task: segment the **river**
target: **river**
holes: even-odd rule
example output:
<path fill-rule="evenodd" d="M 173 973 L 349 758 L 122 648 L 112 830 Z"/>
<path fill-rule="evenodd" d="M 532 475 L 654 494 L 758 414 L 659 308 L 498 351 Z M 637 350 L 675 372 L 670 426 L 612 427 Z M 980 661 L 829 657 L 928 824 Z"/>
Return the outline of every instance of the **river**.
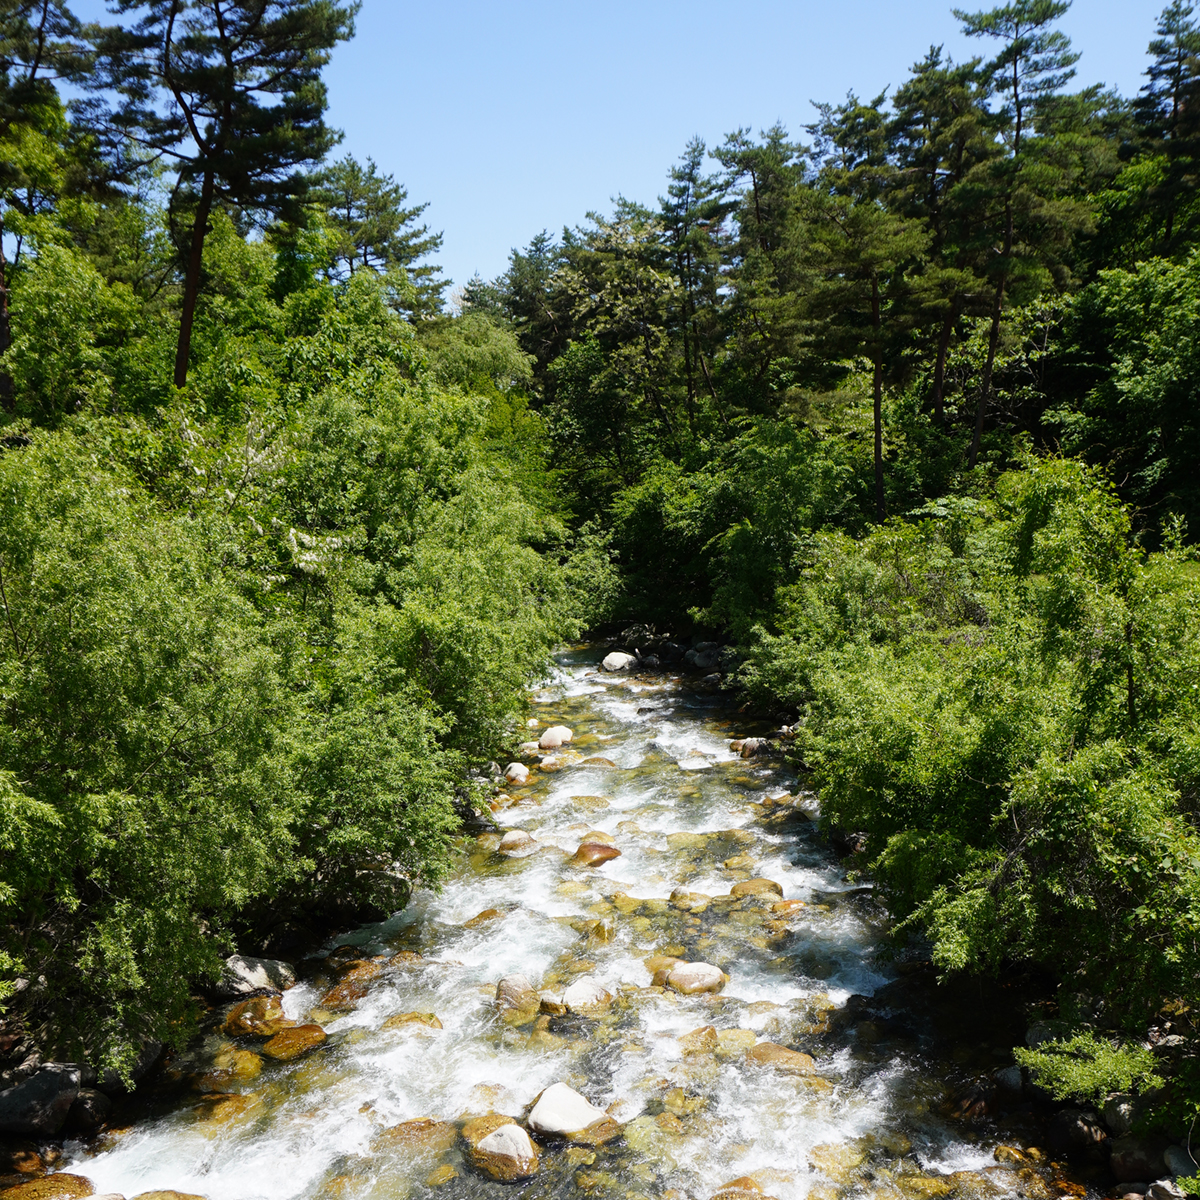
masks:
<path fill-rule="evenodd" d="M 340 1012 L 321 1007 L 334 967 L 284 993 L 286 1016 L 323 1025 L 329 1041 L 293 1062 L 260 1061 L 253 1040 L 236 1043 L 212 1031 L 173 1067 L 184 1086 L 158 1112 L 89 1145 L 71 1144 L 62 1169 L 87 1175 L 100 1192 L 137 1193 L 170 1189 L 220 1200 L 501 1196 L 513 1190 L 471 1168 L 460 1143 L 390 1144 L 386 1130 L 421 1117 L 451 1122 L 494 1111 L 520 1119 L 543 1088 L 564 1081 L 620 1122 L 623 1134 L 598 1147 L 541 1139 L 541 1164 L 521 1195 L 706 1200 L 732 1179 L 780 1200 L 829 1200 L 854 1192 L 927 1200 L 976 1179 L 968 1194 L 1043 1194 L 992 1157 L 1000 1134 L 947 1116 L 947 1079 L 1001 1062 L 1004 1046 L 935 1045 L 914 1014 L 884 1012 L 852 1022 L 850 998 L 878 994 L 910 968 L 890 950 L 882 917 L 867 888 L 850 883 L 813 825 L 814 804 L 778 759 L 743 760 L 728 748 L 731 737 L 749 732 L 723 699 L 672 677 L 603 675 L 596 670 L 602 649 L 581 647 L 562 652 L 549 686 L 533 695 L 531 733 L 562 722 L 576 735 L 554 771 L 535 769 L 496 820 L 535 839 L 526 852 L 502 856 L 497 833 L 464 839 L 455 871 L 440 894 L 418 893 L 403 914 L 338 939 L 342 959 L 377 960 L 364 995 Z M 597 1018 L 546 1015 L 520 1025 L 504 1022 L 493 1004 L 498 979 L 519 972 L 551 999 L 575 979 L 592 978 L 615 998 Z M 656 955 L 714 964 L 729 976 L 721 993 L 684 996 L 651 984 L 646 961 Z M 791 1075 L 747 1058 L 749 1047 L 769 1041 L 813 1056 L 814 1071 Z M 594 868 L 571 862 L 577 847 L 587 841 L 614 843 L 622 855 Z M 729 897 L 734 884 L 764 877 L 782 892 Z M 239 1066 L 213 1095 L 211 1064 L 222 1055 Z M 384 1025 L 404 1013 L 435 1014 L 440 1027 L 417 1020 Z"/>

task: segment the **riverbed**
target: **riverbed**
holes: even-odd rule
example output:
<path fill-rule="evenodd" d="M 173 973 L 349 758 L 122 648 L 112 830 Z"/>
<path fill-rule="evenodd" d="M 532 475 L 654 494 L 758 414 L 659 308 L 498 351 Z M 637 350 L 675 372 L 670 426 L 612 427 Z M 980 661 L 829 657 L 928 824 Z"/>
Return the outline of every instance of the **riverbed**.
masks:
<path fill-rule="evenodd" d="M 853 1008 L 912 970 L 911 952 L 894 947 L 869 888 L 849 878 L 818 833 L 816 803 L 778 756 L 742 760 L 729 743 L 749 731 L 722 695 L 674 677 L 607 675 L 597 669 L 603 650 L 582 646 L 561 653 L 555 675 L 532 699 L 529 738 L 552 725 L 568 725 L 575 738 L 544 770 L 532 755 L 530 783 L 505 789 L 494 814 L 501 830 L 524 830 L 534 840 L 513 854 L 499 853 L 500 832 L 463 838 L 453 874 L 440 893 L 419 892 L 402 914 L 338 939 L 327 965 L 283 995 L 286 1016 L 323 1027 L 329 1039 L 302 1059 L 274 1063 L 215 1028 L 172 1065 L 181 1089 L 164 1110 L 92 1145 L 70 1145 L 64 1169 L 88 1176 L 99 1192 L 138 1193 L 169 1189 L 219 1200 L 501 1197 L 514 1191 L 472 1167 L 461 1143 L 391 1144 L 386 1131 L 419 1118 L 451 1123 L 494 1111 L 521 1121 L 542 1089 L 563 1081 L 619 1122 L 621 1134 L 597 1147 L 543 1139 L 537 1173 L 518 1186 L 522 1195 L 706 1200 L 731 1180 L 781 1200 L 827 1200 L 857 1192 L 920 1200 L 949 1193 L 1040 1195 L 1036 1178 L 996 1164 L 997 1132 L 956 1118 L 949 1109 L 950 1075 L 1000 1063 L 1002 1047 L 935 1047 L 916 1013 L 849 1020 Z M 687 996 L 651 984 L 653 961 L 673 958 L 716 965 L 728 978 L 720 992 Z M 519 972 L 549 1001 L 537 1017 L 512 1024 L 494 1006 L 497 981 Z M 612 996 L 611 1005 L 587 1016 L 557 1013 L 553 998 L 578 979 L 592 979 Z M 792 1074 L 754 1060 L 748 1050 L 765 1041 L 812 1056 L 812 1071 Z M 327 1007 L 340 962 L 373 963 L 352 1002 Z M 573 861 L 578 846 L 612 844 L 621 855 L 594 867 Z M 766 879 L 779 887 L 733 898 L 735 884 Z M 236 1064 L 214 1085 L 215 1061 Z"/>

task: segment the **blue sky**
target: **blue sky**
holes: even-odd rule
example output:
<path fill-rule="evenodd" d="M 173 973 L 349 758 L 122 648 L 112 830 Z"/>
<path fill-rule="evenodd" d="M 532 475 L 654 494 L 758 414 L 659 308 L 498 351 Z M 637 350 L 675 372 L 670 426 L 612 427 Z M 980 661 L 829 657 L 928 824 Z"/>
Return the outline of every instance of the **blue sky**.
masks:
<path fill-rule="evenodd" d="M 425 218 L 446 236 L 439 262 L 459 285 L 477 271 L 489 279 L 503 270 L 511 247 L 526 245 L 539 230 L 581 222 L 588 210 L 604 210 L 617 193 L 650 203 L 663 190 L 668 169 L 694 133 L 713 145 L 738 125 L 758 130 L 780 120 L 795 133 L 813 117 L 809 100 L 839 101 L 850 88 L 865 96 L 896 86 L 931 44 L 940 43 L 958 60 L 987 49 L 962 37 L 944 0 L 740 0 L 609 0 L 605 4 L 558 0 L 450 0 L 420 4 L 364 0 L 355 40 L 338 48 L 328 72 L 332 123 L 345 131 L 343 150 L 374 161 L 408 187 L 410 200 L 430 202 Z M 1082 53 L 1076 83 L 1103 82 L 1131 95 L 1141 86 L 1147 44 L 1165 0 L 1077 0 L 1059 24 Z M 80 15 L 100 16 L 98 0 L 81 0 Z M 985 3 L 958 0 L 971 10 Z"/>

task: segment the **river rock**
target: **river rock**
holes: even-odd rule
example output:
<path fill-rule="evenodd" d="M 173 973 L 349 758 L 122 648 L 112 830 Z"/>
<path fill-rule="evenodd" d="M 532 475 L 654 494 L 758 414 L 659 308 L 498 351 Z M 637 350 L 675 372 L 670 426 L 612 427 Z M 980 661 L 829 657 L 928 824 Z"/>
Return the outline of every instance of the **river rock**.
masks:
<path fill-rule="evenodd" d="M 561 725 L 556 725 L 550 727 L 543 732 L 537 744 L 541 750 L 555 750 L 573 741 L 573 731 L 568 727 Z"/>
<path fill-rule="evenodd" d="M 714 1026 L 706 1025 L 681 1036 L 678 1040 L 685 1055 L 701 1054 L 715 1052 L 719 1044 L 718 1032 Z"/>
<path fill-rule="evenodd" d="M 1047 1126 L 1047 1142 L 1050 1148 L 1093 1159 L 1099 1159 L 1102 1155 L 1108 1133 L 1095 1113 L 1073 1108 L 1064 1108 L 1054 1113 Z"/>
<path fill-rule="evenodd" d="M 603 670 L 611 673 L 625 671 L 630 669 L 638 663 L 635 655 L 620 651 L 613 651 L 604 658 L 601 665 Z"/>
<path fill-rule="evenodd" d="M 26 1182 L 0 1192 L 0 1200 L 80 1200 L 94 1195 L 95 1189 L 90 1180 L 83 1176 L 66 1173 L 56 1173 Z"/>
<path fill-rule="evenodd" d="M 580 845 L 571 860 L 576 865 L 594 867 L 621 856 L 622 852 L 617 847 L 597 842 L 585 842 Z"/>
<path fill-rule="evenodd" d="M 340 975 L 339 982 L 322 996 L 319 1002 L 319 1007 L 332 1011 L 349 1011 L 369 993 L 369 984 L 383 973 L 383 963 L 370 960 L 354 960 L 343 967 Z"/>
<path fill-rule="evenodd" d="M 433 1013 L 410 1012 L 391 1016 L 383 1024 L 382 1029 L 388 1031 L 415 1025 L 432 1029 L 441 1030 L 443 1025 L 439 1018 Z"/>
<path fill-rule="evenodd" d="M 501 839 L 498 849 L 498 853 L 505 855 L 521 854 L 527 852 L 533 848 L 535 840 L 527 831 L 519 829 L 512 829 L 505 833 Z"/>
<path fill-rule="evenodd" d="M 728 1060 L 743 1058 L 749 1050 L 753 1049 L 757 1041 L 757 1036 L 753 1030 L 737 1028 L 719 1031 L 718 1036 L 717 1055 L 719 1059 Z"/>
<path fill-rule="evenodd" d="M 813 1166 L 841 1186 L 849 1186 L 852 1174 L 867 1160 L 867 1152 L 860 1145 L 827 1143 L 812 1147 L 807 1151 L 808 1157 Z"/>
<path fill-rule="evenodd" d="M 483 910 L 474 917 L 463 923 L 463 928 L 468 929 L 474 929 L 491 922 L 506 915 L 504 911 L 496 908 L 490 908 Z"/>
<path fill-rule="evenodd" d="M 539 1159 L 537 1148 L 526 1132 L 509 1117 L 499 1114 L 490 1114 L 468 1121 L 463 1127 L 462 1136 L 468 1147 L 468 1157 L 474 1167 L 494 1179 L 504 1182 L 511 1182 L 532 1177 L 537 1172 Z"/>
<path fill-rule="evenodd" d="M 182 1193 L 173 1190 L 165 1191 L 142 1192 L 132 1200 L 207 1200 L 206 1197 L 195 1194 Z"/>
<path fill-rule="evenodd" d="M 495 1004 L 497 1008 L 502 1010 L 526 1007 L 531 1003 L 538 1004 L 538 994 L 529 979 L 521 973 L 501 978 L 496 987 Z"/>
<path fill-rule="evenodd" d="M 709 671 L 718 664 L 720 656 L 720 648 L 716 643 L 706 642 L 701 642 L 684 654 L 684 662 L 687 667 L 697 671 Z"/>
<path fill-rule="evenodd" d="M 53 1136 L 62 1128 L 80 1089 L 81 1073 L 77 1067 L 58 1064 L 46 1064 L 30 1077 L 0 1092 L 0 1133 L 20 1135 Z"/>
<path fill-rule="evenodd" d="M 1151 1184 L 1146 1193 L 1146 1200 L 1186 1200 L 1187 1193 L 1172 1180 L 1162 1179 Z"/>
<path fill-rule="evenodd" d="M 1135 1096 L 1128 1093 L 1113 1093 L 1105 1101 L 1102 1112 L 1105 1123 L 1112 1134 L 1116 1137 L 1124 1137 L 1131 1132 L 1138 1115 Z"/>
<path fill-rule="evenodd" d="M 64 1128 L 68 1131 L 89 1134 L 98 1131 L 111 1116 L 114 1106 L 113 1101 L 101 1091 L 93 1088 L 81 1088 L 68 1112 Z"/>
<path fill-rule="evenodd" d="M 739 752 L 742 759 L 749 759 L 770 750 L 770 743 L 764 738 L 747 738 L 742 741 Z"/>
<path fill-rule="evenodd" d="M 716 966 L 701 962 L 679 962 L 673 966 L 659 970 L 654 974 L 653 986 L 665 986 L 684 995 L 720 992 L 728 979 Z"/>
<path fill-rule="evenodd" d="M 402 1152 L 406 1158 L 430 1158 L 447 1152 L 455 1146 L 458 1138 L 458 1127 L 452 1122 L 423 1118 L 404 1122 L 383 1131 L 374 1141 L 375 1148 Z"/>
<path fill-rule="evenodd" d="M 536 1132 L 563 1138 L 581 1144 L 598 1145 L 610 1140 L 619 1132 L 619 1126 L 605 1111 L 593 1105 L 584 1097 L 564 1083 L 559 1082 L 546 1089 L 536 1099 L 528 1118 L 528 1125 Z"/>
<path fill-rule="evenodd" d="M 748 879 L 735 884 L 729 894 L 733 897 L 738 898 L 750 895 L 772 894 L 783 897 L 783 888 L 778 883 L 764 878 Z"/>
<path fill-rule="evenodd" d="M 321 1045 L 327 1040 L 327 1034 L 321 1026 L 314 1024 L 304 1024 L 283 1030 L 271 1038 L 262 1048 L 263 1054 L 278 1061 L 291 1061 L 298 1058 Z"/>
<path fill-rule="evenodd" d="M 258 997 L 243 1001 L 233 1007 L 227 1015 L 223 1025 L 223 1030 L 229 1037 L 250 1036 L 268 1038 L 298 1023 L 285 1016 L 279 996 L 273 995 L 265 997 Z"/>
<path fill-rule="evenodd" d="M 530 772 L 528 767 L 521 763 L 516 762 L 512 762 L 505 768 L 504 776 L 508 783 L 518 786 L 526 784 L 529 780 Z"/>
<path fill-rule="evenodd" d="M 1166 1170 L 1164 1155 L 1170 1144 L 1165 1138 L 1146 1138 L 1133 1135 L 1127 1135 L 1110 1141 L 1110 1164 L 1114 1176 L 1120 1182 L 1152 1180 L 1162 1177 Z"/>
<path fill-rule="evenodd" d="M 564 990 L 561 1001 L 568 1012 L 584 1015 L 593 1015 L 607 1008 L 613 1001 L 613 995 L 590 976 L 585 976 L 576 980 Z"/>
<path fill-rule="evenodd" d="M 746 1054 L 747 1061 L 754 1065 L 769 1068 L 779 1074 L 805 1076 L 815 1074 L 815 1061 L 808 1055 L 771 1042 L 761 1042 L 752 1047 Z"/>
<path fill-rule="evenodd" d="M 265 991 L 281 992 L 293 986 L 296 981 L 294 970 L 290 964 L 282 961 L 234 955 L 226 960 L 224 968 L 215 989 L 218 996 L 229 999 L 233 999 Z"/>
<path fill-rule="evenodd" d="M 1168 1174 L 1173 1177 L 1192 1177 L 1200 1173 L 1200 1164 L 1183 1145 L 1174 1145 L 1168 1147 L 1163 1155 Z"/>

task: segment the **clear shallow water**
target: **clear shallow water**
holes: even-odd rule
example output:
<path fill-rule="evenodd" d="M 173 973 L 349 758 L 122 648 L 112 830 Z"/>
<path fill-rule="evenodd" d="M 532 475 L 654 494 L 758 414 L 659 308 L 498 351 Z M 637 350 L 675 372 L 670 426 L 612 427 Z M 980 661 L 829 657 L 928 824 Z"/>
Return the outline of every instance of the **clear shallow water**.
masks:
<path fill-rule="evenodd" d="M 945 1073 L 912 1035 L 865 1037 L 838 1016 L 851 994 L 870 995 L 894 978 L 868 896 L 849 886 L 800 805 L 764 809 L 761 801 L 795 791 L 795 780 L 776 767 L 742 762 L 729 749 L 729 738 L 744 731 L 716 701 L 665 679 L 598 676 L 599 650 L 564 652 L 553 684 L 533 697 L 538 728 L 563 722 L 576 731 L 567 765 L 508 792 L 517 802 L 496 814 L 501 827 L 527 830 L 539 848 L 524 858 L 497 855 L 498 834 L 464 839 L 459 866 L 441 894 L 419 893 L 404 913 L 341 939 L 365 957 L 415 950 L 421 961 L 388 965 L 351 1012 L 331 1013 L 320 1008 L 327 980 L 300 984 L 284 996 L 287 1016 L 322 1023 L 330 1040 L 304 1060 L 265 1064 L 257 1076 L 225 1085 L 229 1102 L 185 1092 L 168 1112 L 91 1147 L 75 1146 L 67 1169 L 88 1175 L 101 1193 L 173 1189 L 221 1200 L 500 1195 L 506 1187 L 473 1173 L 456 1147 L 416 1158 L 380 1147 L 379 1133 L 402 1121 L 501 1112 L 519 1117 L 543 1088 L 563 1080 L 625 1124 L 625 1137 L 598 1149 L 543 1145 L 542 1169 L 521 1193 L 707 1200 L 724 1182 L 749 1174 L 777 1200 L 820 1200 L 881 1189 L 899 1200 L 922 1200 L 905 1182 L 925 1171 L 977 1170 L 993 1164 L 992 1146 L 939 1116 Z M 556 1018 L 517 1028 L 500 1021 L 492 1005 L 497 980 L 517 972 L 551 994 L 583 975 L 598 980 L 618 998 L 604 1019 Z M 704 1025 L 743 1031 L 814 1055 L 817 1078 L 784 1077 L 745 1062 L 745 1046 L 718 1054 L 687 1054 L 678 1038 Z M 657 952 L 715 964 L 730 976 L 722 994 L 687 998 L 651 989 L 646 959 Z M 667 901 L 676 888 L 724 898 L 735 881 L 769 877 L 805 906 L 782 916 L 760 901 L 720 901 L 692 913 Z M 585 834 L 609 835 L 623 856 L 591 870 L 568 861 Z M 389 1017 L 410 1011 L 436 1013 L 443 1027 L 382 1028 Z M 214 1032 L 193 1055 L 197 1074 L 229 1041 Z M 503 913 L 472 928 L 465 923 L 488 908 Z M 599 755 L 614 767 L 570 760 Z"/>

